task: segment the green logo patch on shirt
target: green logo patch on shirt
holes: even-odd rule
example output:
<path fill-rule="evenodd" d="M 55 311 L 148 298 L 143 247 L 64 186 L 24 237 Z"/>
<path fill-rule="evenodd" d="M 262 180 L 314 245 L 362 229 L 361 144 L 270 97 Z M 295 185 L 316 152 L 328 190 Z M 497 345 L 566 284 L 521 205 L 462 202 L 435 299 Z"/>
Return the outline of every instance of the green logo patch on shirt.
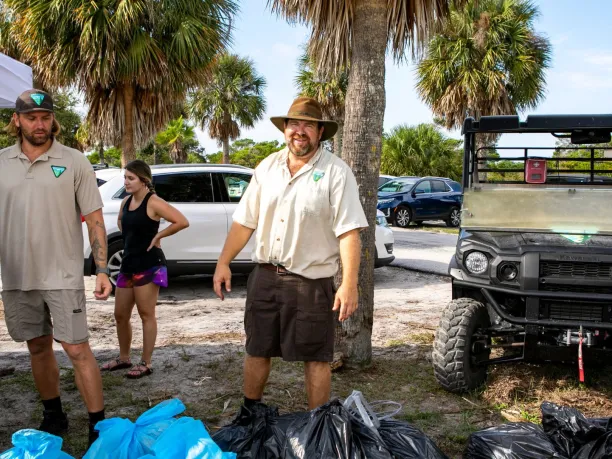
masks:
<path fill-rule="evenodd" d="M 58 178 L 65 172 L 66 168 L 67 167 L 61 166 L 53 166 L 52 164 L 51 168 L 56 178 Z"/>
<path fill-rule="evenodd" d="M 319 181 L 320 179 L 324 177 L 325 173 L 324 171 L 320 171 L 316 170 L 313 174 L 313 178 L 315 182 Z"/>

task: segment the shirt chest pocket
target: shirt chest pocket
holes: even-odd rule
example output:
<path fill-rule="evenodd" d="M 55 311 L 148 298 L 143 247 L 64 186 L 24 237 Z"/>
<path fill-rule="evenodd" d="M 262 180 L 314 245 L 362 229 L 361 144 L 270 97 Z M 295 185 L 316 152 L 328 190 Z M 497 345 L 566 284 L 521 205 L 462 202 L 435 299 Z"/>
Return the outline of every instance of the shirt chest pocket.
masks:
<path fill-rule="evenodd" d="M 299 202 L 300 200 L 302 205 L 301 208 L 302 214 L 309 217 L 314 216 L 321 218 L 325 218 L 329 216 L 330 210 L 330 204 L 329 191 L 328 187 L 321 183 L 321 184 L 314 182 L 314 184 L 310 184 L 304 188 L 303 195 L 299 197 Z"/>

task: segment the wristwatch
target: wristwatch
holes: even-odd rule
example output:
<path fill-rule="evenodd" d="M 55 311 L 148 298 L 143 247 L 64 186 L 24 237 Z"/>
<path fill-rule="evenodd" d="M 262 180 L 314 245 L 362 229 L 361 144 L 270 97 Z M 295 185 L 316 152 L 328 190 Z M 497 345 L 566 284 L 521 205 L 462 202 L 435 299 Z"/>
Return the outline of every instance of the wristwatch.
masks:
<path fill-rule="evenodd" d="M 110 276 L 110 271 L 108 267 L 103 267 L 105 268 L 96 268 L 96 275 L 101 274 L 105 274 L 109 276 Z"/>

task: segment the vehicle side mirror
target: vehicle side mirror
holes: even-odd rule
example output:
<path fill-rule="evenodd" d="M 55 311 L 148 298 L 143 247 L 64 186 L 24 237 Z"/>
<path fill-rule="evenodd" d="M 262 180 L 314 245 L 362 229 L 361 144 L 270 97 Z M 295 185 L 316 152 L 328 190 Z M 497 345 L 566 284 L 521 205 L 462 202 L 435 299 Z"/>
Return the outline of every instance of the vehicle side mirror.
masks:
<path fill-rule="evenodd" d="M 412 192 L 413 197 L 414 197 L 418 194 L 424 194 L 424 190 L 416 190 Z"/>

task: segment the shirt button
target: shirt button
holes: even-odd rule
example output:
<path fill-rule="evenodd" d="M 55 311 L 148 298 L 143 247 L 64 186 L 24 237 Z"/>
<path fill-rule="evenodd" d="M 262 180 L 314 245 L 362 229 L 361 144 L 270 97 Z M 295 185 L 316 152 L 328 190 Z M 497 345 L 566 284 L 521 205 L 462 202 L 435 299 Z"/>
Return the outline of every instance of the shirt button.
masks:
<path fill-rule="evenodd" d="M 280 241 L 280 238 L 277 238 L 277 241 Z"/>
<path fill-rule="evenodd" d="M 279 220 L 282 222 L 284 222 L 284 219 Z"/>

